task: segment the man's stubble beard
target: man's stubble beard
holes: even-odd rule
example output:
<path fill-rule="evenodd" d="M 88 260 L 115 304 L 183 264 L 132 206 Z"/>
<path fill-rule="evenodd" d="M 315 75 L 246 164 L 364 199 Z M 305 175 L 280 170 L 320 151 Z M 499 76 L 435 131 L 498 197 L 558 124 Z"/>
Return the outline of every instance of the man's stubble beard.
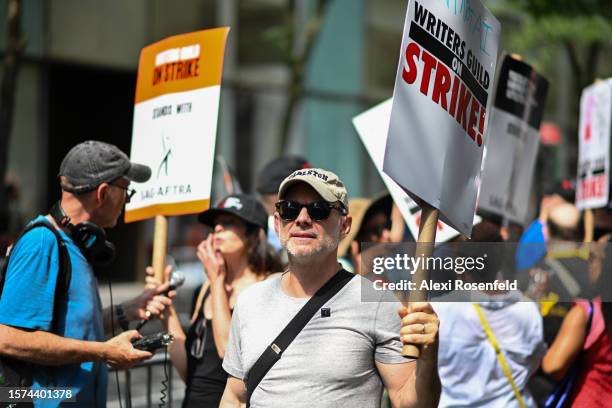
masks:
<path fill-rule="evenodd" d="M 311 249 L 307 252 L 301 251 L 301 247 L 290 242 L 290 238 L 281 239 L 281 245 L 287 252 L 290 259 L 294 262 L 301 264 L 307 264 L 321 255 L 327 253 L 337 250 L 339 239 L 339 233 L 337 238 L 335 238 L 329 235 L 316 247 Z"/>

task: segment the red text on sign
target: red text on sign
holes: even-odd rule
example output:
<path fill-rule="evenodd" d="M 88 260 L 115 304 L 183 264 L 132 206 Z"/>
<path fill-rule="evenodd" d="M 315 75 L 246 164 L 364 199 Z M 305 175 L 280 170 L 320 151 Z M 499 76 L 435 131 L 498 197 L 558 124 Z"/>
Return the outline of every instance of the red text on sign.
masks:
<path fill-rule="evenodd" d="M 606 193 L 606 187 L 608 180 L 607 176 L 604 174 L 600 174 L 602 175 L 597 175 L 581 180 L 580 181 L 579 197 L 577 198 L 580 200 L 586 200 L 605 197 Z"/>
<path fill-rule="evenodd" d="M 402 75 L 403 80 L 409 85 L 414 84 L 419 73 L 417 63 L 420 58 L 423 65 L 419 87 L 420 92 L 426 96 L 430 96 L 433 102 L 449 113 L 461 125 L 468 136 L 480 146 L 482 145 L 486 108 L 476 99 L 457 74 L 453 73 L 440 61 L 413 41 L 407 47 L 405 54 L 405 63 Z M 431 85 L 433 77 L 433 88 Z"/>

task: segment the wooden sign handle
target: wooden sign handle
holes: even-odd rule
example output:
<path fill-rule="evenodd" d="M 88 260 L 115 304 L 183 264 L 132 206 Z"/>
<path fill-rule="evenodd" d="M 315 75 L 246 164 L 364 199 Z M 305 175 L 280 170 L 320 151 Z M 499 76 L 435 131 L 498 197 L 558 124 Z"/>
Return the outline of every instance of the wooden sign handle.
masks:
<path fill-rule="evenodd" d="M 153 246 L 153 256 L 152 263 L 155 278 L 161 282 L 165 281 L 164 271 L 165 269 L 165 261 L 167 250 L 168 220 L 164 215 L 157 215 L 155 219 L 154 237 Z"/>
<path fill-rule="evenodd" d="M 594 238 L 594 215 L 592 209 L 586 209 L 584 213 L 584 242 L 589 243 L 593 242 Z"/>
<path fill-rule="evenodd" d="M 439 214 L 439 210 L 434 208 L 428 204 L 424 203 L 421 206 L 422 210 L 418 238 L 416 246 L 415 257 L 421 257 L 426 258 L 432 255 L 435 242 Z M 411 281 L 415 283 L 416 288 L 420 287 L 422 280 L 429 280 L 429 271 L 422 266 L 425 262 L 421 262 L 413 276 Z M 428 297 L 428 291 L 418 289 L 410 291 L 407 303 L 427 301 Z M 420 358 L 420 348 L 412 344 L 407 344 L 402 347 L 402 353 L 403 357 Z"/>

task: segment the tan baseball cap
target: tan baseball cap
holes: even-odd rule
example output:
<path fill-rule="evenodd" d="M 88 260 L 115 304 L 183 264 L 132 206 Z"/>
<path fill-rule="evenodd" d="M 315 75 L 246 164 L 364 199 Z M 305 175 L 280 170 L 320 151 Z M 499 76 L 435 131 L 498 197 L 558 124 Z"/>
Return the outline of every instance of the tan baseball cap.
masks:
<path fill-rule="evenodd" d="M 325 201 L 332 202 L 341 202 L 344 207 L 348 209 L 348 204 L 347 191 L 344 184 L 337 175 L 332 172 L 318 168 L 296 170 L 283 180 L 280 186 L 278 194 L 279 199 L 283 199 L 286 193 L 290 187 L 298 183 L 303 182 L 311 186 Z"/>

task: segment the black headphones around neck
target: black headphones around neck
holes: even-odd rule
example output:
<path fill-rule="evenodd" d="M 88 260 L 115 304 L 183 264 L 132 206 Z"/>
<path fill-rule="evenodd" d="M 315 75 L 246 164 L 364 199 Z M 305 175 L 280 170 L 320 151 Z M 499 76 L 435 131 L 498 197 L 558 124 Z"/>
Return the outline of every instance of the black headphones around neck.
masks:
<path fill-rule="evenodd" d="M 71 223 L 71 220 L 62 209 L 60 200 L 50 209 L 50 214 L 57 224 L 68 233 L 90 263 L 94 266 L 104 267 L 109 265 L 115 258 L 116 249 L 112 243 L 106 240 L 106 234 L 104 229 L 93 223 L 89 222 L 82 222 L 75 225 Z"/>

